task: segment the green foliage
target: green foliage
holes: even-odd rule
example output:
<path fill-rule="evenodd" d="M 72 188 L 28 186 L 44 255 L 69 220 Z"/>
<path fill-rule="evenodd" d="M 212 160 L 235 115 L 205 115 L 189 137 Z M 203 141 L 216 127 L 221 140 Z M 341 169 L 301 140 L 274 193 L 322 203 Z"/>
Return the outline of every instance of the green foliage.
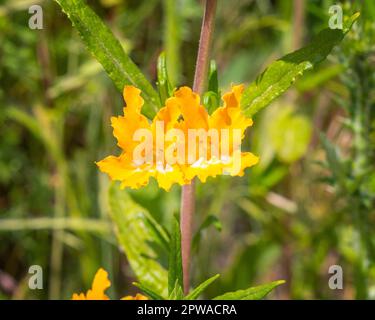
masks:
<path fill-rule="evenodd" d="M 219 89 L 218 77 L 218 73 L 216 63 L 214 60 L 211 60 L 209 70 L 208 83 L 208 87 L 207 91 L 203 96 L 203 103 L 206 108 L 207 109 L 209 114 L 212 114 L 220 105 L 221 93 Z"/>
<path fill-rule="evenodd" d="M 266 120 L 269 124 L 269 133 L 270 143 L 274 148 L 277 155 L 280 160 L 287 163 L 292 163 L 304 155 L 310 141 L 312 131 L 311 124 L 305 116 L 296 114 L 294 108 L 290 106 L 279 106 L 279 108 L 275 110 L 275 108 L 269 109 L 267 120 Z"/>
<path fill-rule="evenodd" d="M 179 210 L 180 188 L 175 187 L 167 193 L 158 189 L 154 183 L 141 190 L 112 191 L 117 194 L 109 207 L 107 177 L 98 171 L 94 162 L 113 152 L 117 152 L 109 124 L 109 116 L 119 114 L 123 104 L 121 96 L 102 69 L 102 64 L 120 91 L 124 84 L 135 84 L 143 90 L 146 114 L 151 117 L 159 107 L 160 85 L 157 92 L 138 70 L 146 71 L 152 81 L 167 80 L 174 86 L 192 84 L 202 13 L 201 2 L 196 0 L 102 1 L 59 1 L 60 5 L 68 8 L 74 29 L 54 1 L 42 1 L 45 30 L 29 30 L 27 23 L 27 10 L 35 1 L 4 0 L 0 5 L 0 205 L 0 274 L 13 284 L 9 290 L 0 284 L 0 299 L 25 299 L 70 298 L 72 293 L 90 288 L 93 274 L 101 266 L 109 272 L 112 284 L 108 296 L 117 297 L 132 294 L 131 283 L 137 278 L 135 286 L 152 299 L 194 299 L 214 297 L 274 277 L 276 265 L 279 276 L 288 284 L 279 287 L 277 297 L 300 299 L 374 298 L 375 271 L 374 260 L 374 212 L 375 187 L 374 160 L 374 70 L 375 6 L 373 0 L 355 1 L 340 1 L 346 13 L 361 11 L 361 18 L 327 60 L 298 81 L 295 91 L 259 114 L 244 140 L 244 147 L 260 157 L 261 161 L 241 178 L 219 177 L 197 185 L 197 205 L 194 262 L 191 277 L 193 285 L 204 281 L 184 297 L 180 283 L 175 282 L 169 297 L 167 267 L 170 250 L 174 219 Z M 217 67 L 212 64 L 207 92 L 201 100 L 211 113 L 220 105 L 221 91 L 226 91 L 232 83 L 250 83 L 268 63 L 294 49 L 291 44 L 296 30 L 302 30 L 307 41 L 328 25 L 328 8 L 334 1 L 306 1 L 305 21 L 300 29 L 293 24 L 293 1 L 255 1 L 240 0 L 235 7 L 231 1 L 222 1 L 218 10 L 213 52 Z M 310 58 L 301 56 L 299 65 L 293 60 L 276 62 L 283 70 L 270 68 L 279 78 L 265 82 L 271 74 L 268 70 L 246 94 L 251 98 L 248 112 L 261 109 L 289 86 L 295 72 L 310 66 Z M 45 271 L 46 290 L 28 290 L 25 276 L 28 266 L 37 262 Z M 331 291 L 327 286 L 327 264 L 341 264 L 345 271 L 345 291 Z M 112 207 L 117 209 L 121 242 L 115 239 Z M 324 44 L 311 59 L 321 59 L 334 43 Z M 296 117 L 314 130 L 307 150 L 307 130 Z M 166 51 L 166 60 L 162 60 L 157 74 L 157 58 L 162 50 Z M 164 82 L 164 97 L 169 96 L 173 88 Z M 130 252 L 130 259 L 125 261 L 118 248 Z M 151 279 L 145 276 L 151 270 L 159 270 L 161 275 L 151 272 Z M 131 68 L 129 54 L 139 68 Z M 155 289 L 161 280 L 164 290 Z M 219 282 L 212 276 L 221 273 Z M 131 219 L 128 212 L 138 212 Z M 138 250 L 146 253 L 137 258 Z M 318 139 L 321 132 L 326 138 Z"/>
<path fill-rule="evenodd" d="M 159 94 L 160 100 L 163 104 L 173 93 L 173 89 L 169 80 L 167 68 L 166 54 L 163 51 L 159 56 L 157 66 L 157 77 L 158 81 L 157 83 Z"/>
<path fill-rule="evenodd" d="M 204 290 L 217 279 L 221 276 L 218 274 L 208 279 L 199 285 L 191 291 L 188 295 L 183 298 L 186 300 L 193 300 L 197 299 Z"/>
<path fill-rule="evenodd" d="M 278 280 L 280 281 L 275 281 L 268 284 L 263 285 L 233 292 L 229 292 L 219 296 L 215 297 L 214 300 L 260 300 L 267 296 L 272 290 L 284 283 L 286 282 L 282 280 Z"/>
<path fill-rule="evenodd" d="M 325 29 L 319 33 L 311 43 L 307 46 L 283 57 L 270 65 L 245 91 L 242 97 L 241 106 L 246 116 L 251 117 L 268 105 L 275 99 L 283 93 L 296 81 L 297 77 L 302 75 L 306 71 L 313 68 L 317 64 L 321 62 L 325 59 L 335 46 L 341 42 L 348 30 L 330 29 Z M 352 24 L 358 18 L 358 14 L 352 17 Z"/>
<path fill-rule="evenodd" d="M 181 243 L 181 239 L 180 226 L 178 221 L 176 217 L 173 219 L 172 228 L 173 228 L 170 243 L 169 259 L 168 270 L 168 292 L 170 297 L 172 296 L 175 298 L 179 297 L 183 287 L 183 273 L 182 266 Z"/>
<path fill-rule="evenodd" d="M 137 287 L 145 293 L 150 299 L 155 300 L 166 300 L 163 297 L 148 287 L 139 283 L 135 282 L 132 284 Z"/>
<path fill-rule="evenodd" d="M 119 42 L 114 36 L 111 31 L 91 9 L 87 6 L 83 0 L 56 0 L 80 34 L 88 49 L 102 65 L 121 93 L 125 85 L 133 85 L 142 90 L 145 101 L 145 105 L 142 110 L 146 116 L 153 117 L 160 104 L 157 93 L 152 86 L 134 63 L 124 51 Z"/>
<path fill-rule="evenodd" d="M 112 218 L 115 223 L 118 240 L 120 244 L 125 252 L 133 271 L 140 282 L 161 296 L 166 296 L 168 277 L 167 272 L 157 261 L 158 255 L 152 245 L 157 237 L 152 229 L 148 227 L 148 222 L 153 220 L 150 214 L 143 208 L 134 202 L 125 191 L 120 190 L 118 185 L 114 183 L 111 187 L 109 193 L 109 200 Z M 157 226 L 156 220 L 152 225 Z M 161 228 L 158 228 L 160 233 L 163 232 Z"/>

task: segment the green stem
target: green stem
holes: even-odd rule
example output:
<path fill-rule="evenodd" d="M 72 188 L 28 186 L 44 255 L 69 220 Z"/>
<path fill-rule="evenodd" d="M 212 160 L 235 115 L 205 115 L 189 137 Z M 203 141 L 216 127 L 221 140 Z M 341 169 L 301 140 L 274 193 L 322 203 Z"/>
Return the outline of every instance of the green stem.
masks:
<path fill-rule="evenodd" d="M 213 35 L 215 16 L 217 0 L 206 0 L 205 5 L 205 11 L 202 24 L 199 46 L 196 65 L 193 89 L 195 92 L 201 95 L 204 91 L 207 78 L 208 69 L 210 58 L 210 52 Z M 189 292 L 190 284 L 190 273 L 191 249 L 193 218 L 195 210 L 195 184 L 193 180 L 191 184 L 182 187 L 181 204 L 181 219 L 180 223 L 181 227 L 181 246 L 184 283 L 184 291 L 186 295 Z"/>

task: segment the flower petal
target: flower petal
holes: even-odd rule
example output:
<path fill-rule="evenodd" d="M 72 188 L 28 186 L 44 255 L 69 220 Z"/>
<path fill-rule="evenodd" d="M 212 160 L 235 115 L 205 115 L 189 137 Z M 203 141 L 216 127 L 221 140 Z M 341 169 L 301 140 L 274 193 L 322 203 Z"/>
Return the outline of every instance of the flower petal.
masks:
<path fill-rule="evenodd" d="M 135 189 L 137 189 L 147 184 L 149 180 L 152 175 L 150 170 L 150 166 L 146 164 L 139 166 L 135 166 L 131 163 L 129 158 L 124 153 L 118 157 L 113 156 L 109 156 L 102 160 L 96 163 L 101 171 L 108 174 L 112 180 L 121 181 L 121 188 L 129 187 Z"/>
<path fill-rule="evenodd" d="M 92 289 L 88 290 L 86 295 L 82 293 L 78 294 L 73 294 L 72 299 L 75 300 L 109 300 L 108 296 L 107 296 L 103 293 L 110 287 L 111 283 L 108 278 L 108 274 L 104 269 L 100 268 L 95 275 L 92 285 Z"/>
<path fill-rule="evenodd" d="M 94 278 L 92 286 L 92 289 L 87 292 L 87 300 L 109 300 L 109 299 L 104 293 L 104 291 L 108 289 L 110 287 L 111 283 L 108 278 L 108 273 L 104 269 L 100 268 L 97 272 Z"/>
<path fill-rule="evenodd" d="M 199 95 L 194 92 L 188 87 L 182 87 L 175 92 L 174 96 L 177 102 L 180 107 L 183 120 L 187 128 L 192 129 L 200 129 L 198 128 L 208 129 L 208 114 L 206 110 L 200 103 L 200 99 Z"/>
<path fill-rule="evenodd" d="M 242 84 L 237 86 L 233 86 L 231 92 L 224 94 L 223 98 L 224 102 L 224 106 L 217 109 L 213 113 L 210 118 L 210 128 L 222 129 L 226 128 L 231 129 L 240 129 L 243 136 L 245 129 L 253 124 L 252 119 L 245 117 L 242 113 L 240 106 L 240 102 L 244 87 Z"/>
<path fill-rule="evenodd" d="M 141 109 L 143 105 L 144 101 L 140 95 L 141 91 L 135 87 L 129 86 L 125 86 L 124 91 L 124 99 L 126 103 L 126 107 L 124 107 L 124 116 L 115 117 L 111 117 L 111 124 L 113 128 L 113 134 L 118 141 L 118 146 L 122 148 L 126 153 L 131 153 L 138 142 L 133 140 L 133 136 L 136 130 L 143 128 L 149 128 L 150 126 L 149 122 L 147 118 L 141 114 Z"/>

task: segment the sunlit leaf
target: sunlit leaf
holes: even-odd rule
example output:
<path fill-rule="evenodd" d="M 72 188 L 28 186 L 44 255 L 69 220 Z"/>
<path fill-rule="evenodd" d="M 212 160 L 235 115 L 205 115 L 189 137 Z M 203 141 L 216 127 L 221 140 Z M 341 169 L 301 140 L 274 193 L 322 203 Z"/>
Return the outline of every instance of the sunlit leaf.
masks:
<path fill-rule="evenodd" d="M 154 300 L 165 300 L 164 298 L 157 293 L 155 292 L 150 288 L 140 283 L 134 282 L 133 285 L 137 287 L 141 290 L 150 298 Z"/>
<path fill-rule="evenodd" d="M 187 300 L 193 300 L 197 299 L 202 292 L 211 284 L 217 279 L 221 276 L 218 274 L 208 279 L 202 283 L 190 292 L 184 299 Z"/>
<path fill-rule="evenodd" d="M 152 245 L 156 243 L 157 239 L 149 225 L 148 221 L 153 220 L 152 216 L 142 207 L 133 201 L 126 191 L 120 190 L 119 185 L 113 183 L 110 188 L 109 193 L 109 200 L 111 215 L 116 227 L 116 231 L 119 242 L 121 246 L 124 250 L 133 271 L 137 277 L 140 283 L 146 286 L 161 296 L 166 296 L 168 279 L 167 271 L 163 268 L 157 260 L 158 258 L 157 252 Z M 156 224 L 156 220 L 152 223 Z"/>
<path fill-rule="evenodd" d="M 270 104 L 274 100 L 287 90 L 296 80 L 300 76 L 306 71 L 313 68 L 317 64 L 324 60 L 336 45 L 340 43 L 352 25 L 358 17 L 358 14 L 353 16 L 347 28 L 343 30 L 335 29 L 326 29 L 320 32 L 309 45 L 292 53 L 287 55 L 271 64 L 245 91 L 241 100 L 241 106 L 246 116 L 251 117 L 259 111 Z"/>
<path fill-rule="evenodd" d="M 93 55 L 102 65 L 119 90 L 122 92 L 124 85 L 133 85 L 141 89 L 145 100 L 145 105 L 142 110 L 145 115 L 149 117 L 153 117 L 158 109 L 160 104 L 158 95 L 144 75 L 124 51 L 120 43 L 115 37 L 111 31 L 94 12 L 83 0 L 55 0 L 67 15 L 81 36 L 88 49 Z"/>

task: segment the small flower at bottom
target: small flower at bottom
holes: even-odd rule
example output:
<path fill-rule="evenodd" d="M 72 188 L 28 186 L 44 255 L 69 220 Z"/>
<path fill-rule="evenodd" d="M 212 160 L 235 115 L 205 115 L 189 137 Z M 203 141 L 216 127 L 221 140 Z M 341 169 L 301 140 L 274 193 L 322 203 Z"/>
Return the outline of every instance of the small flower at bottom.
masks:
<path fill-rule="evenodd" d="M 209 176 L 214 177 L 221 174 L 225 174 L 233 176 L 243 176 L 245 168 L 258 164 L 259 158 L 249 152 L 241 152 L 241 142 L 244 137 L 245 130 L 253 123 L 251 119 L 244 116 L 240 108 L 240 101 L 244 85 L 232 86 L 232 91 L 223 96 L 224 104 L 210 115 L 200 103 L 200 96 L 187 87 L 182 87 L 174 92 L 174 96 L 167 99 L 164 107 L 159 110 L 151 123 L 140 113 L 144 100 L 140 97 L 141 91 L 133 86 L 125 86 L 123 95 L 126 103 L 124 110 L 124 116 L 112 117 L 111 121 L 114 134 L 122 151 L 121 156 L 110 156 L 96 163 L 100 170 L 106 173 L 114 180 L 121 181 L 121 188 L 129 187 L 135 189 L 145 186 L 151 177 L 155 178 L 162 189 L 169 190 L 174 183 L 181 185 L 189 184 L 196 176 L 204 183 Z"/>
<path fill-rule="evenodd" d="M 92 289 L 88 290 L 86 294 L 82 293 L 78 294 L 74 293 L 71 300 L 109 300 L 109 298 L 104 292 L 110 287 L 111 283 L 108 278 L 108 273 L 104 269 L 100 268 L 95 275 L 92 285 Z M 120 300 L 148 300 L 148 298 L 138 293 L 135 297 L 127 296 Z"/>
<path fill-rule="evenodd" d="M 120 299 L 123 300 L 148 300 L 148 298 L 140 294 L 136 294 L 136 296 L 126 296 Z"/>

